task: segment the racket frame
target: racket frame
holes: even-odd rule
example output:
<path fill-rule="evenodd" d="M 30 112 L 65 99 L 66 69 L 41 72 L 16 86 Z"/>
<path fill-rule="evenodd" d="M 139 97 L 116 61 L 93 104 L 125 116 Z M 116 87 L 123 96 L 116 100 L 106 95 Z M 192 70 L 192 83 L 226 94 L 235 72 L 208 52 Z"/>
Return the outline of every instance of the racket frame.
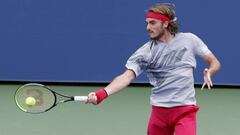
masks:
<path fill-rule="evenodd" d="M 70 96 L 59 93 L 46 86 L 42 84 L 36 83 L 27 83 L 27 84 L 20 86 L 16 91 L 14 97 L 15 102 L 18 108 L 24 112 L 33 114 L 37 114 L 46 112 L 50 110 L 54 107 L 58 105 L 58 104 L 65 103 L 71 101 L 82 101 L 86 102 L 87 100 L 87 96 Z M 43 111 L 39 112 L 32 112 L 28 111 L 22 107 L 21 106 L 18 102 L 16 98 L 16 96 L 18 92 L 19 91 L 23 88 L 28 87 L 30 86 L 37 86 L 42 87 L 46 89 L 52 93 L 54 97 L 54 101 L 53 105 Z M 62 100 L 58 102 L 57 101 L 57 95 L 62 97 L 66 98 L 66 100 Z"/>

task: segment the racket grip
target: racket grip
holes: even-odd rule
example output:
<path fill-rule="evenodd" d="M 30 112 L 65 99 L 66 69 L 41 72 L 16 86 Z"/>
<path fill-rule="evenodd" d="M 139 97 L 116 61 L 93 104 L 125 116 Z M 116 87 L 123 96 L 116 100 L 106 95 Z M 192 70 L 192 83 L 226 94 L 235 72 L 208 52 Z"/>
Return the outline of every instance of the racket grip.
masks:
<path fill-rule="evenodd" d="M 86 102 L 88 98 L 87 96 L 74 96 L 74 101 L 81 101 Z"/>

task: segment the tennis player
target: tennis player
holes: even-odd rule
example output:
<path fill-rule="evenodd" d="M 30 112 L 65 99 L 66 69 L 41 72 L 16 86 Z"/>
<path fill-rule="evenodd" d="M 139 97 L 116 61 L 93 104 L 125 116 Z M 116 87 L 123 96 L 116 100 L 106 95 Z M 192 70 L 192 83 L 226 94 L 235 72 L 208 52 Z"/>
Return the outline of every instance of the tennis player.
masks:
<path fill-rule="evenodd" d="M 208 48 L 204 42 L 198 37 L 192 33 L 186 33 L 178 32 L 178 27 L 175 12 L 171 6 L 164 4 L 157 4 L 147 9 L 146 22 L 147 26 L 146 27 L 150 37 L 150 40 L 137 50 L 128 60 L 126 64 L 126 71 L 117 77 L 107 86 L 103 89 L 97 90 L 94 92 L 89 93 L 87 103 L 98 104 L 100 103 L 109 96 L 120 91 L 127 86 L 137 77 L 143 72 L 146 72 L 152 86 L 153 86 L 151 96 L 150 98 L 152 107 L 152 111 L 149 122 L 147 135 L 196 135 L 196 114 L 199 108 L 196 103 L 193 72 L 196 67 L 196 61 L 195 56 L 200 56 L 209 66 L 203 69 L 203 74 L 204 82 L 202 86 L 202 90 L 206 86 L 209 90 L 213 86 L 211 78 L 220 67 L 220 63 L 214 55 Z"/>

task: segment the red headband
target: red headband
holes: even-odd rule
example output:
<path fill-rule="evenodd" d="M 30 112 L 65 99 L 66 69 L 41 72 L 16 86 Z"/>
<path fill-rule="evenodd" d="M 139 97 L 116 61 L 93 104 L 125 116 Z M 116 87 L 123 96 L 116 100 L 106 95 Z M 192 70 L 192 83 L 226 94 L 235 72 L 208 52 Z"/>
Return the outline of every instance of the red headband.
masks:
<path fill-rule="evenodd" d="M 168 22 L 171 20 L 169 18 L 162 14 L 157 13 L 153 12 L 149 11 L 151 12 L 148 12 L 146 18 L 153 18 L 161 20 L 164 22 Z"/>

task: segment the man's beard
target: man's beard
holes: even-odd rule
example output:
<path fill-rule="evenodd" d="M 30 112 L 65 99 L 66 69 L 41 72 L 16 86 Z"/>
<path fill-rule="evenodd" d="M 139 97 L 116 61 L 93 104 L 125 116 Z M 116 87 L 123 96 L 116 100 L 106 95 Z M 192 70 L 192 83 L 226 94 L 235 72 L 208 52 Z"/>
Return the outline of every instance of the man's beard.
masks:
<path fill-rule="evenodd" d="M 159 40 L 165 33 L 164 29 L 163 31 L 158 34 L 158 35 L 154 37 L 150 37 L 151 40 Z"/>

